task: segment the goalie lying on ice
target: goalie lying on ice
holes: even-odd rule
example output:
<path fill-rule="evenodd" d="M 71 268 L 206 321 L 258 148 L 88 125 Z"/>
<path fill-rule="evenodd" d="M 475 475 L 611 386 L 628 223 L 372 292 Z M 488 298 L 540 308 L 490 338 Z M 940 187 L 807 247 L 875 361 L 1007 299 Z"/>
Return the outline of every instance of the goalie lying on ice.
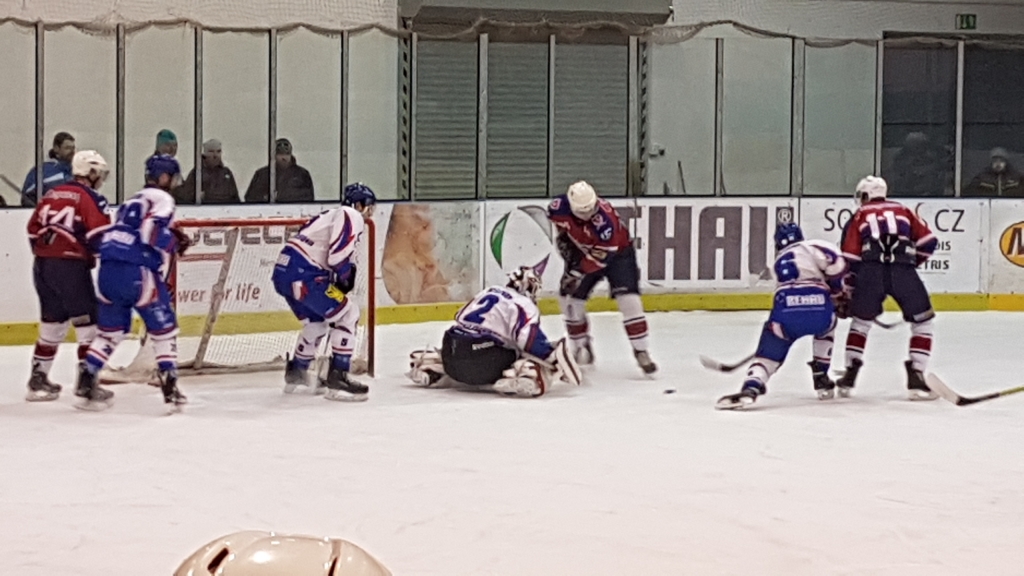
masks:
<path fill-rule="evenodd" d="M 540 328 L 540 312 L 535 302 L 536 296 L 541 287 L 541 279 L 531 267 L 521 267 L 510 273 L 507 285 L 490 287 L 481 292 L 457 313 L 455 324 L 444 333 L 442 349 L 417 350 L 410 355 L 411 369 L 407 376 L 421 386 L 440 388 L 462 385 L 473 388 L 486 388 L 507 395 L 523 397 L 540 397 L 558 380 L 575 386 L 581 384 L 581 373 L 563 338 L 552 345 Z"/>

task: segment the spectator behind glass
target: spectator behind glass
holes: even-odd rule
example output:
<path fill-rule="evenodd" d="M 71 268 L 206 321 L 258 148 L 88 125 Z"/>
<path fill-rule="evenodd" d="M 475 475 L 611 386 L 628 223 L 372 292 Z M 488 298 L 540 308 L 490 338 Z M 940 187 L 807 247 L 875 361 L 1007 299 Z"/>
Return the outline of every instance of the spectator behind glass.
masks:
<path fill-rule="evenodd" d="M 154 155 L 168 155 L 172 157 L 176 157 L 178 147 L 178 143 L 174 132 L 168 129 L 162 129 L 157 133 Z"/>
<path fill-rule="evenodd" d="M 962 190 L 962 197 L 1024 197 L 1024 185 L 1022 185 L 1022 175 L 1008 161 L 1009 155 L 1006 149 L 998 147 L 992 150 L 990 155 L 991 159 L 990 165 L 972 179 L 969 185 Z"/>
<path fill-rule="evenodd" d="M 69 181 L 73 180 L 71 162 L 76 150 L 74 137 L 66 132 L 59 132 L 54 136 L 53 145 L 48 154 L 50 159 L 43 163 L 43 183 L 41 196 L 54 187 Z M 21 205 L 27 207 L 34 207 L 37 203 L 36 168 L 32 168 L 26 176 L 21 192 Z"/>
<path fill-rule="evenodd" d="M 202 187 L 201 204 L 235 204 L 240 203 L 240 199 L 235 178 L 231 170 L 222 163 L 222 146 L 220 140 L 210 139 L 203 144 L 202 151 Z M 196 204 L 196 172 L 193 168 L 188 175 L 183 185 L 172 192 L 177 204 Z"/>
<path fill-rule="evenodd" d="M 283 138 L 277 140 L 275 144 L 276 182 L 276 203 L 287 203 L 314 202 L 314 189 L 310 173 L 304 168 L 300 167 L 292 153 L 293 149 L 289 140 Z M 270 166 L 258 169 L 255 173 L 246 192 L 245 199 L 246 203 L 266 203 L 270 201 Z"/>
<path fill-rule="evenodd" d="M 927 135 L 921 132 L 914 132 L 907 135 L 904 146 L 894 157 L 892 167 L 892 175 L 889 179 L 891 196 L 903 197 L 912 196 L 946 196 L 948 184 L 952 181 L 952 159 L 943 147 L 932 144 Z"/>

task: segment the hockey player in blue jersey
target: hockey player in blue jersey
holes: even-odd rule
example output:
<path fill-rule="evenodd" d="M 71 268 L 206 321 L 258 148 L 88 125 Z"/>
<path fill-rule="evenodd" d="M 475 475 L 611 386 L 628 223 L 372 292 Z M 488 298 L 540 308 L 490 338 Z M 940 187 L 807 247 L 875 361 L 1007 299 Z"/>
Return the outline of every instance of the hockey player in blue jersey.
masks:
<path fill-rule="evenodd" d="M 182 254 L 189 244 L 188 239 L 172 225 L 176 205 L 169 191 L 180 174 L 179 162 L 167 155 L 155 155 L 147 159 L 145 173 L 146 187 L 120 206 L 114 222 L 102 237 L 99 253 L 98 291 L 99 295 L 98 334 L 89 349 L 80 371 L 76 395 L 83 400 L 79 407 L 87 409 L 102 409 L 110 403 L 113 393 L 98 386 L 97 375 L 131 327 L 132 310 L 136 310 L 144 323 L 155 350 L 161 386 L 165 402 L 171 411 L 178 411 L 187 400 L 177 387 L 177 322 L 166 280 L 167 269 L 173 254 Z"/>
<path fill-rule="evenodd" d="M 796 223 L 785 223 L 778 226 L 775 233 L 777 255 L 773 269 L 778 282 L 769 319 L 764 325 L 755 357 L 749 368 L 740 392 L 722 397 L 715 406 L 719 409 L 740 409 L 750 405 L 761 395 L 765 394 L 767 382 L 783 363 L 793 343 L 803 336 L 813 336 L 813 359 L 810 363 L 815 389 L 819 398 L 823 400 L 834 398 L 835 384 L 828 376 L 836 317 L 836 305 L 844 306 L 847 299 L 842 280 L 847 271 L 847 264 L 837 246 L 824 241 L 804 240 L 802 231 Z"/>
<path fill-rule="evenodd" d="M 350 377 L 351 359 L 354 349 L 360 312 L 357 302 L 345 296 L 355 288 L 357 270 L 355 262 L 358 244 L 365 227 L 365 220 L 371 217 L 376 198 L 369 186 L 356 183 L 344 187 L 342 207 L 328 210 L 312 218 L 287 243 L 280 255 L 273 272 L 275 291 L 284 298 L 295 315 L 303 324 L 294 353 L 287 363 L 285 375 L 285 393 L 291 393 L 298 386 L 308 386 L 307 373 L 323 338 L 328 336 L 332 354 L 326 379 L 318 377 L 318 388 L 326 388 L 325 399 L 340 401 L 363 401 L 367 399 L 368 387 Z"/>

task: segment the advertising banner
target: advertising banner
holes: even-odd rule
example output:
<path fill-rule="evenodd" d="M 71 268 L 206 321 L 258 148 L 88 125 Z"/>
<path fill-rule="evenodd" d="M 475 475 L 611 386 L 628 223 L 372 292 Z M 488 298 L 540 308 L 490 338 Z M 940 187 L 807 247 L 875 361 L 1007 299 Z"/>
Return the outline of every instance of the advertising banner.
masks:
<path fill-rule="evenodd" d="M 982 280 L 987 273 L 985 239 L 988 229 L 986 200 L 958 199 L 931 199 L 918 201 L 908 200 L 904 203 L 912 208 L 924 220 L 940 240 L 933 258 L 918 269 L 928 289 L 934 293 L 978 293 L 986 290 Z M 801 225 L 807 237 L 839 243 L 842 230 L 856 209 L 854 199 L 813 199 L 803 198 L 801 202 Z"/>
<path fill-rule="evenodd" d="M 1017 294 L 1024 293 L 1024 200 L 1000 200 L 991 200 L 990 223 L 988 239 L 988 258 L 990 266 L 987 291 L 996 294 Z"/>
<path fill-rule="evenodd" d="M 776 221 L 794 221 L 797 216 L 797 203 L 790 199 L 644 199 L 639 201 L 612 199 L 612 203 L 638 241 L 638 262 L 641 272 L 641 288 L 648 293 L 717 291 L 752 292 L 769 292 L 773 286 L 768 269 L 774 250 L 772 238 Z M 484 269 L 485 284 L 501 283 L 509 271 L 521 265 L 531 265 L 543 270 L 544 293 L 551 295 L 556 292 L 563 265 L 554 247 L 554 231 L 546 217 L 546 201 L 491 201 L 485 208 L 486 251 Z"/>
<path fill-rule="evenodd" d="M 384 290 L 378 290 L 378 304 L 418 304 L 467 301 L 481 289 L 480 251 L 481 245 L 480 221 L 483 204 L 476 202 L 441 202 L 437 203 L 398 203 L 388 205 L 389 215 L 378 220 L 378 232 L 385 230 L 384 241 L 377 244 L 382 251 L 379 267 Z"/>

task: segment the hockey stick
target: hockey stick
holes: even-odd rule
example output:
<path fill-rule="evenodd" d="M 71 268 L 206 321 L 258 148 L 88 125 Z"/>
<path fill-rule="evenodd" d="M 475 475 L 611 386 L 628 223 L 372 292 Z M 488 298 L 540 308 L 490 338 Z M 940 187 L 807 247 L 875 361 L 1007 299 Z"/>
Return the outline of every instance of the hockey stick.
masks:
<path fill-rule="evenodd" d="M 705 368 L 725 373 L 730 373 L 745 365 L 757 355 L 754 353 L 737 362 L 732 364 L 726 364 L 703 355 L 700 356 L 700 362 Z"/>
<path fill-rule="evenodd" d="M 21 193 L 21 189 L 13 181 L 9 179 L 6 175 L 0 174 L 0 181 L 4 182 L 8 186 L 15 192 Z"/>
<path fill-rule="evenodd" d="M 877 318 L 872 321 L 880 327 L 887 330 L 897 327 L 904 322 L 901 320 L 891 323 L 883 322 Z"/>
<path fill-rule="evenodd" d="M 927 384 L 931 390 L 935 392 L 944 399 L 958 406 L 965 406 L 1010 395 L 1018 393 L 1024 392 L 1024 386 L 1019 386 L 996 392 L 973 397 L 968 397 L 962 396 L 952 390 L 935 374 L 929 373 L 926 377 Z"/>

